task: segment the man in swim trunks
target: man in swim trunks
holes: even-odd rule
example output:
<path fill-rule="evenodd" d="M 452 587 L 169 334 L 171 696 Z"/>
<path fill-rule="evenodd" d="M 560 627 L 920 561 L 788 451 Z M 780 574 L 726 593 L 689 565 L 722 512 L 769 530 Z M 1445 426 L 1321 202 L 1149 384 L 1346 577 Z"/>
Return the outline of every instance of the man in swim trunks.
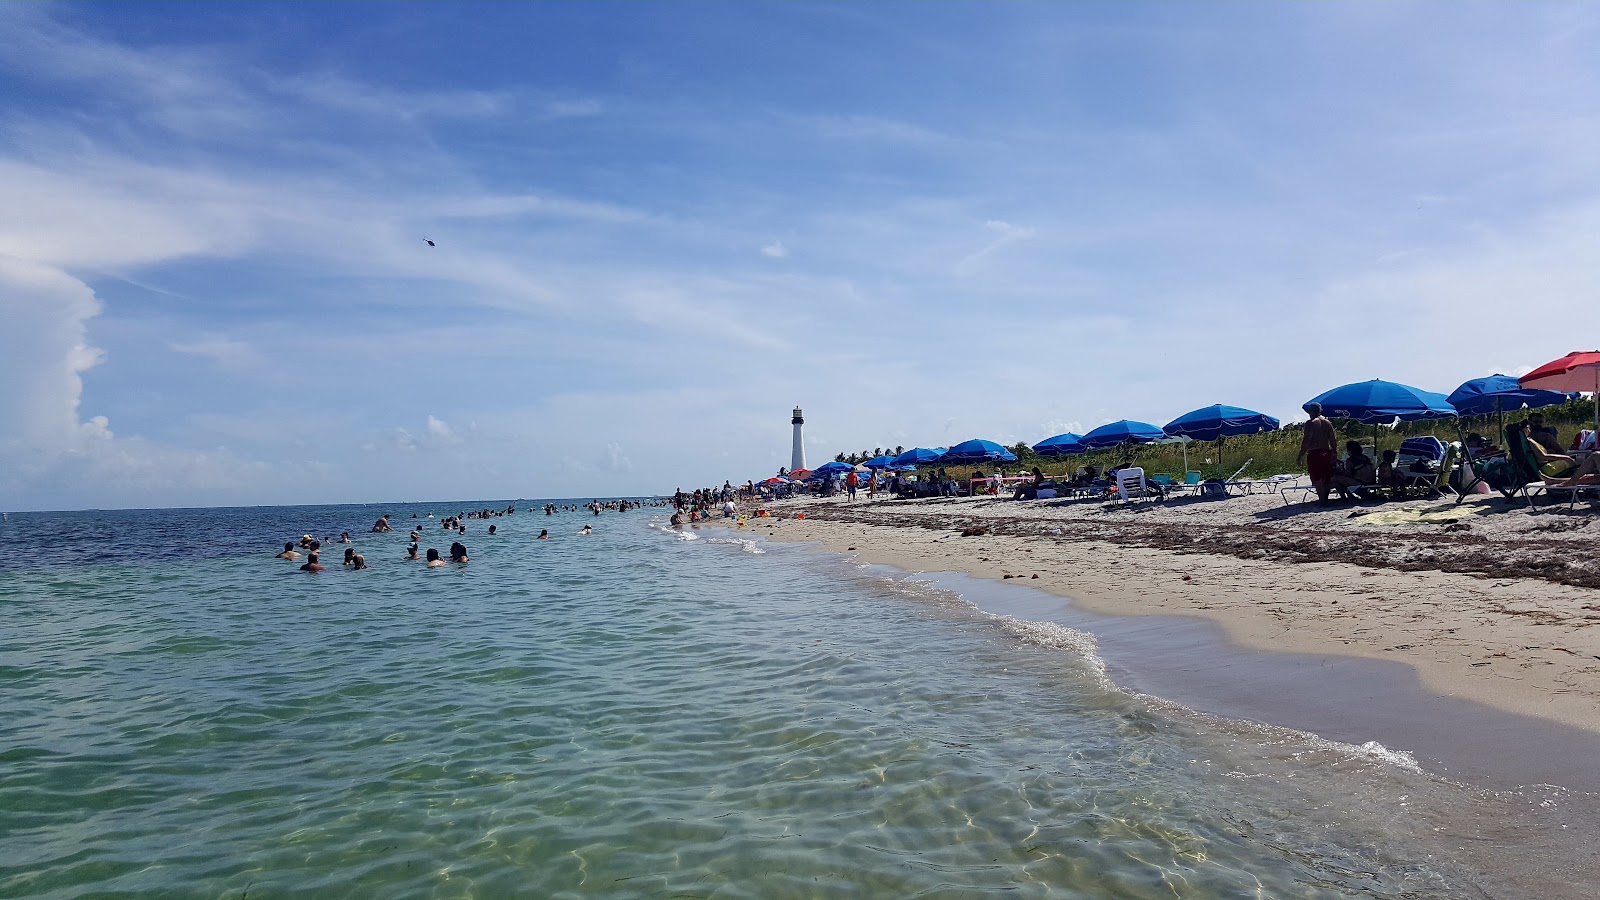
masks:
<path fill-rule="evenodd" d="M 282 552 L 276 555 L 275 558 L 292 560 L 300 558 L 300 554 L 294 548 L 293 542 L 286 542 Z"/>
<path fill-rule="evenodd" d="M 1309 477 L 1318 495 L 1319 503 L 1328 504 L 1332 479 L 1337 458 L 1337 434 L 1333 425 L 1322 413 L 1322 406 L 1316 402 L 1306 406 L 1310 418 L 1305 426 L 1301 445 L 1296 462 L 1303 462 L 1307 467 Z"/>

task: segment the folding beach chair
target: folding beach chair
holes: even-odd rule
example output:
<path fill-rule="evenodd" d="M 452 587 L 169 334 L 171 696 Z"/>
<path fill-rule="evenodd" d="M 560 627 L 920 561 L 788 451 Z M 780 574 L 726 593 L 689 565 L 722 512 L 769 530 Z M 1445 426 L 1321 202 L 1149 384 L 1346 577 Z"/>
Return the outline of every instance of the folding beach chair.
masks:
<path fill-rule="evenodd" d="M 1231 495 L 1234 488 L 1238 488 L 1241 492 L 1246 494 L 1253 493 L 1256 482 L 1248 479 L 1240 481 L 1239 477 L 1253 462 L 1253 458 L 1250 458 L 1230 477 L 1224 481 L 1224 487 Z"/>
<path fill-rule="evenodd" d="M 1147 499 L 1155 495 L 1147 486 L 1143 469 L 1139 467 L 1130 467 L 1117 471 L 1116 476 L 1116 483 L 1120 501 L 1126 502 L 1138 498 Z"/>
<path fill-rule="evenodd" d="M 1509 429 L 1505 435 L 1506 459 L 1510 464 L 1501 474 L 1503 481 L 1499 486 L 1490 480 L 1491 486 L 1497 487 L 1508 500 L 1520 493 L 1527 501 L 1531 511 L 1536 507 L 1529 487 L 1546 489 L 1536 459 L 1528 447 L 1526 435 L 1517 429 Z"/>

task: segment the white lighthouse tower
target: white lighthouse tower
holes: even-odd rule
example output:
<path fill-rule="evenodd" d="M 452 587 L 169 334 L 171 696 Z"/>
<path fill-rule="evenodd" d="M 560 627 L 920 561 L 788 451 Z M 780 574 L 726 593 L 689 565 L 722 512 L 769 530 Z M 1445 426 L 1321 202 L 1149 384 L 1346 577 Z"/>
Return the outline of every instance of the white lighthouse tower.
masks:
<path fill-rule="evenodd" d="M 802 432 L 804 421 L 801 408 L 797 406 L 793 411 L 792 420 L 793 432 L 792 455 L 790 471 L 806 469 L 806 463 Z"/>

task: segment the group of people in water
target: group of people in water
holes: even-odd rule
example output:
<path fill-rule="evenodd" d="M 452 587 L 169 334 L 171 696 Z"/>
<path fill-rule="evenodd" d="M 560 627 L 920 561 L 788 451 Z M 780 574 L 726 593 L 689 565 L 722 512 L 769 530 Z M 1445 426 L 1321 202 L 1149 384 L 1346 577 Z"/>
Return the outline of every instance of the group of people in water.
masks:
<path fill-rule="evenodd" d="M 406 553 L 401 559 L 408 561 L 423 561 L 428 568 L 438 568 L 452 564 L 466 564 L 471 560 L 467 548 L 460 540 L 453 540 L 446 555 L 433 547 L 421 552 L 420 544 L 423 536 L 420 522 L 410 530 Z M 305 557 L 299 571 L 313 573 L 325 571 L 328 567 L 321 563 L 322 542 L 306 534 L 297 542 L 288 540 L 274 558 L 297 561 Z M 470 519 L 486 519 L 512 515 L 517 511 L 513 505 L 503 510 L 483 510 L 447 516 L 438 520 L 441 527 L 454 536 L 466 534 L 466 521 Z M 636 501 L 623 501 L 592 502 L 582 507 L 597 516 L 603 511 L 624 511 L 646 505 Z M 346 547 L 342 567 L 352 571 L 369 569 L 366 557 L 353 547 Z M 391 516 L 386 514 L 380 517 L 369 530 L 376 534 L 390 533 L 396 530 L 390 523 Z M 573 506 L 560 507 L 550 504 L 545 507 L 546 515 L 553 515 L 557 511 L 578 511 L 581 507 Z M 351 544 L 352 540 L 347 530 L 336 539 L 328 538 L 329 543 Z M 586 524 L 576 532 L 584 536 L 594 534 L 592 526 Z M 548 529 L 541 529 L 537 540 L 549 540 L 551 536 Z M 488 536 L 498 536 L 497 524 L 490 524 L 487 531 Z M 422 518 L 433 519 L 435 514 L 429 512 Z M 665 505 L 665 501 L 659 501 L 654 505 Z"/>

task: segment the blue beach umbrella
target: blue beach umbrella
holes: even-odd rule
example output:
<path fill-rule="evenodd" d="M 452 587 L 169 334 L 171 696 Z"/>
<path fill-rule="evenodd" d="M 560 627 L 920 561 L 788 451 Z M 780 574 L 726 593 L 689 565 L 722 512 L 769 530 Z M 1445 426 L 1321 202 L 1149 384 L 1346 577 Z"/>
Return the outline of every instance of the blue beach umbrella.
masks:
<path fill-rule="evenodd" d="M 973 439 L 953 446 L 936 460 L 942 464 L 972 463 L 988 461 L 1013 462 L 1018 458 L 1003 446 L 987 440 Z"/>
<path fill-rule="evenodd" d="M 1443 394 L 1426 391 L 1403 384 L 1374 379 L 1345 385 L 1329 390 L 1307 402 L 1305 406 L 1315 403 L 1321 404 L 1324 416 L 1352 419 L 1363 424 L 1390 424 L 1400 421 L 1453 417 L 1459 414 Z"/>
<path fill-rule="evenodd" d="M 1522 388 L 1515 377 L 1497 374 L 1491 376 L 1470 380 L 1461 385 L 1447 397 L 1448 402 L 1462 415 L 1481 415 L 1525 408 L 1535 408 L 1563 403 L 1578 395 L 1554 391 Z"/>
<path fill-rule="evenodd" d="M 1159 428 L 1151 424 L 1130 420 L 1120 420 L 1095 428 L 1081 438 L 1082 445 L 1089 449 L 1100 449 L 1113 447 L 1126 443 L 1147 443 L 1162 439 L 1167 435 Z"/>
<path fill-rule="evenodd" d="M 813 472 L 813 478 L 830 476 L 836 474 L 844 474 L 852 470 L 854 466 L 850 464 L 836 461 L 831 461 L 816 468 Z"/>
<path fill-rule="evenodd" d="M 895 464 L 895 456 L 892 454 L 885 454 L 865 461 L 862 465 L 870 469 L 879 470 L 892 468 Z"/>
<path fill-rule="evenodd" d="M 1245 435 L 1277 430 L 1280 424 L 1278 419 L 1255 411 L 1233 406 L 1217 404 L 1189 412 L 1167 423 L 1162 429 L 1166 435 L 1184 436 L 1197 440 L 1216 440 L 1222 437 Z"/>
<path fill-rule="evenodd" d="M 922 448 L 918 447 L 906 451 L 893 458 L 892 464 L 897 467 L 913 467 L 934 462 L 945 452 L 945 448 Z"/>
<path fill-rule="evenodd" d="M 1043 457 L 1051 458 L 1086 453 L 1087 449 L 1081 442 L 1082 436 L 1069 432 L 1048 438 L 1032 446 L 1033 451 Z"/>

